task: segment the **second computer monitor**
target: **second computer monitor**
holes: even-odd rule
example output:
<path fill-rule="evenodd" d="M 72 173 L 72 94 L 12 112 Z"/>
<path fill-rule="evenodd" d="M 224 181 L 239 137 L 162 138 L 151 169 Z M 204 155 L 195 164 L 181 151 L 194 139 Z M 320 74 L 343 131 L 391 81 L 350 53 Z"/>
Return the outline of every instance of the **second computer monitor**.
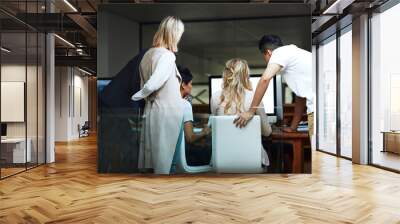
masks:
<path fill-rule="evenodd" d="M 7 124 L 5 123 L 1 123 L 1 136 L 3 137 L 7 136 Z"/>
<path fill-rule="evenodd" d="M 266 113 L 270 115 L 275 115 L 276 112 L 275 107 L 276 103 L 275 90 L 275 78 L 273 78 L 269 84 L 267 91 L 264 96 L 262 100 Z M 223 80 L 221 76 L 210 76 L 209 79 L 209 86 L 210 100 L 212 95 L 212 94 L 222 89 L 222 84 Z M 250 79 L 251 85 L 252 83 L 253 92 L 255 92 L 256 87 L 260 79 L 261 75 L 251 75 Z"/>

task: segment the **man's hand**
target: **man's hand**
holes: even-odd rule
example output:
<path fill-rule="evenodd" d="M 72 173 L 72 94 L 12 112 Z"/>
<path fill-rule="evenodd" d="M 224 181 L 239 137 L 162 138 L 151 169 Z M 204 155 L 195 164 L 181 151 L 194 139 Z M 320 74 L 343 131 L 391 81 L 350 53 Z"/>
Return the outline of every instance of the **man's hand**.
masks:
<path fill-rule="evenodd" d="M 285 132 L 296 132 L 296 130 L 291 127 L 284 127 L 283 130 Z"/>
<path fill-rule="evenodd" d="M 251 111 L 247 111 L 245 112 L 244 112 L 238 115 L 238 117 L 234 120 L 234 124 L 237 125 L 235 126 L 241 128 L 246 126 L 249 121 L 253 118 L 254 114 L 255 113 Z"/>

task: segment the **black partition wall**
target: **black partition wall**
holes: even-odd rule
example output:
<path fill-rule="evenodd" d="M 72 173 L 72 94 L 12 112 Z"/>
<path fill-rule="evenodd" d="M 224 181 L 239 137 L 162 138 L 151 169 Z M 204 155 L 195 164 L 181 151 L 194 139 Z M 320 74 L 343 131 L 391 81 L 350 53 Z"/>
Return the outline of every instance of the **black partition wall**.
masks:
<path fill-rule="evenodd" d="M 17 4 L 21 13 L 15 16 L 4 9 L 0 7 L 0 42 L 1 50 L 0 63 L 1 69 L 0 78 L 1 84 L 0 88 L 1 92 L 0 105 L 1 134 L 0 155 L 0 178 L 2 179 L 38 166 L 45 163 L 46 159 L 45 146 L 45 91 L 46 89 L 45 80 L 46 41 L 44 33 L 32 27 L 20 19 L 28 13 L 39 13 L 45 11 L 42 7 L 45 1 L 21 1 Z"/>

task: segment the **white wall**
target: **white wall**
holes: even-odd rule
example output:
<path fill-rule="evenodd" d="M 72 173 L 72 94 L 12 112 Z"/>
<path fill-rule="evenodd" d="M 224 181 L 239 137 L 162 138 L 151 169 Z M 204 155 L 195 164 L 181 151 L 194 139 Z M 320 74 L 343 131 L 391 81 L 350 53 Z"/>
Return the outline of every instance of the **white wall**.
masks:
<path fill-rule="evenodd" d="M 30 85 L 36 85 L 36 82 L 32 83 L 32 79 L 28 76 L 31 74 L 36 74 L 36 67 L 32 66 L 28 66 L 16 64 L 7 64 L 1 66 L 1 81 L 7 82 L 8 81 L 26 82 L 25 78 L 26 74 L 26 68 Z M 7 124 L 7 133 L 8 137 L 25 137 L 25 127 L 26 122 L 12 122 Z M 33 102 L 36 98 L 36 88 L 27 88 L 28 92 L 27 93 L 27 103 Z M 36 124 L 36 114 L 28 113 L 27 115 L 28 123 L 34 120 Z M 36 109 L 36 103 L 33 105 L 29 105 L 32 107 L 34 106 Z M 28 129 L 34 126 L 32 125 L 28 125 Z M 8 108 L 1 108 L 1 110 L 5 110 Z M 28 138 L 29 136 L 30 130 L 28 130 Z M 36 131 L 36 126 L 34 128 Z"/>
<path fill-rule="evenodd" d="M 25 68 L 26 70 L 25 64 L 21 65 L 17 64 L 10 64 L 6 65 L 2 65 L 1 68 L 1 82 L 14 81 L 27 83 L 25 77 L 26 73 Z M 13 122 L 7 124 L 7 133 L 8 137 L 25 137 L 25 123 L 23 122 Z M 32 70 L 32 67 L 28 67 L 27 70 Z M 1 110 L 7 110 L 7 108 L 1 108 Z"/>
<path fill-rule="evenodd" d="M 55 70 L 55 99 L 55 141 L 68 141 L 68 132 L 69 132 L 68 128 L 69 106 L 68 99 L 69 101 L 69 86 L 70 82 L 69 71 L 67 67 L 56 67 Z"/>
<path fill-rule="evenodd" d="M 82 73 L 80 73 L 76 74 L 77 70 L 75 70 L 74 79 L 73 86 L 74 84 L 74 90 L 72 94 L 75 96 L 72 96 L 74 102 L 72 103 L 74 106 L 72 110 L 71 131 L 71 135 L 74 139 L 79 137 L 78 126 L 78 125 L 82 126 L 85 122 L 86 121 L 88 121 L 88 105 L 89 107 L 88 98 L 88 77 L 86 76 L 82 76 Z"/>
<path fill-rule="evenodd" d="M 70 141 L 79 137 L 78 129 L 78 125 L 83 125 L 85 121 L 88 121 L 88 77 L 86 76 L 76 68 L 68 67 L 56 67 L 56 81 L 55 104 L 55 114 L 56 126 L 55 141 Z"/>

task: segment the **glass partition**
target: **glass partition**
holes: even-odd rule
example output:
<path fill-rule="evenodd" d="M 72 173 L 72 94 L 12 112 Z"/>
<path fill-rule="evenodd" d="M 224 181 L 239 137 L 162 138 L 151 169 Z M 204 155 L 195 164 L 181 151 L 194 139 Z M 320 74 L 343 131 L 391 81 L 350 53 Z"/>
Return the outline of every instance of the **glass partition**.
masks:
<path fill-rule="evenodd" d="M 336 154 L 337 148 L 337 141 L 336 109 L 337 91 L 336 87 L 337 79 L 336 52 L 337 54 L 336 38 L 336 34 L 319 45 L 318 50 L 318 85 L 318 104 L 317 102 L 318 118 L 317 149 L 331 153 Z"/>
<path fill-rule="evenodd" d="M 399 44 L 400 30 L 395 28 L 400 20 L 400 3 L 393 7 L 379 14 L 374 14 L 371 20 L 372 42 L 371 55 L 372 59 L 371 88 L 371 96 L 370 101 L 371 105 L 370 118 L 371 121 L 370 130 L 372 145 L 372 164 L 396 170 L 400 170 L 400 102 L 399 98 L 400 92 L 400 69 L 398 59 L 398 52 L 400 52 L 400 42 Z"/>
<path fill-rule="evenodd" d="M 45 45 L 45 35 L 28 24 L 21 22 L 9 15 L 0 12 L 0 38 L 1 54 L 0 61 L 1 73 L 0 77 L 1 85 L 1 97 L 0 101 L 1 121 L 0 167 L 0 178 L 4 178 L 37 166 L 37 165 L 45 163 L 45 71 L 44 67 L 46 58 Z M 22 13 L 26 12 L 30 13 L 43 12 L 42 6 L 44 1 L 27 2 L 18 2 L 18 12 Z"/>
<path fill-rule="evenodd" d="M 1 172 L 2 178 L 26 170 L 26 162 L 31 162 L 31 153 L 30 142 L 27 142 L 26 98 L 27 84 L 27 67 L 26 63 L 27 55 L 26 32 L 20 32 L 4 33 L 1 34 L 1 45 L 2 49 L 1 64 L 1 117 L 2 130 L 1 151 Z"/>

